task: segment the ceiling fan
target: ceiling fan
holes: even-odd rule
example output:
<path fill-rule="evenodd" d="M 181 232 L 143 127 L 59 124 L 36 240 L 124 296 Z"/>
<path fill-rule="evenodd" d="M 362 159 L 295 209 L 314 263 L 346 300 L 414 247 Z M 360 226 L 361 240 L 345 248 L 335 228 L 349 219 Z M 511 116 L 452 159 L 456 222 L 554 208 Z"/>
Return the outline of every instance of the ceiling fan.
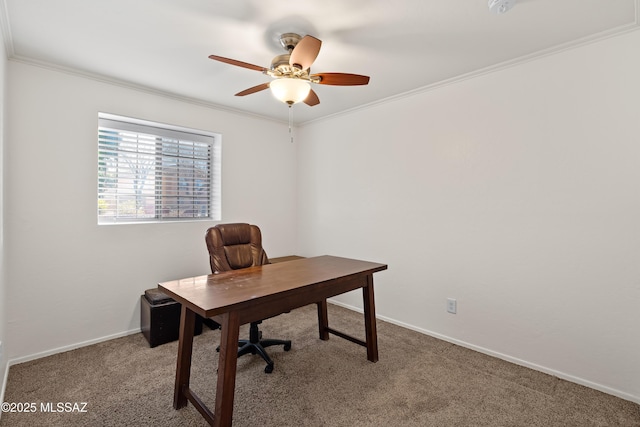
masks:
<path fill-rule="evenodd" d="M 240 61 L 210 54 L 210 59 L 253 70 L 259 71 L 274 78 L 272 81 L 260 84 L 237 93 L 236 96 L 243 96 L 251 94 L 270 88 L 275 97 L 291 106 L 295 103 L 302 102 L 312 107 L 320 103 L 318 96 L 311 88 L 309 83 L 342 86 L 367 85 L 370 78 L 363 75 L 329 72 L 311 74 L 310 68 L 319 53 L 322 41 L 312 36 L 307 35 L 303 37 L 295 33 L 285 33 L 280 36 L 280 44 L 288 53 L 276 56 L 272 61 L 269 68 L 263 67 Z"/>

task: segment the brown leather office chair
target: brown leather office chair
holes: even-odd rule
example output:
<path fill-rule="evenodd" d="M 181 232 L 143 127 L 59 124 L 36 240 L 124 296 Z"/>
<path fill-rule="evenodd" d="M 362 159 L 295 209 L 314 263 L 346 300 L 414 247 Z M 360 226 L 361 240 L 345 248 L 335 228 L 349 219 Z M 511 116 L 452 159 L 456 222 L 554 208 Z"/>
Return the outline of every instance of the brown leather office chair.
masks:
<path fill-rule="evenodd" d="M 257 226 L 243 223 L 236 223 L 232 224 L 219 224 L 207 230 L 205 238 L 210 257 L 211 270 L 214 274 L 227 271 L 269 264 L 268 258 L 262 246 L 261 232 Z M 277 345 L 284 345 L 284 350 L 288 352 L 291 348 L 291 340 L 262 339 L 262 333 L 257 326 L 262 322 L 258 321 L 250 323 L 250 336 L 248 340 L 239 340 L 238 357 L 248 353 L 260 355 L 267 363 L 264 373 L 271 373 L 273 369 L 273 362 L 265 351 L 265 347 Z"/>

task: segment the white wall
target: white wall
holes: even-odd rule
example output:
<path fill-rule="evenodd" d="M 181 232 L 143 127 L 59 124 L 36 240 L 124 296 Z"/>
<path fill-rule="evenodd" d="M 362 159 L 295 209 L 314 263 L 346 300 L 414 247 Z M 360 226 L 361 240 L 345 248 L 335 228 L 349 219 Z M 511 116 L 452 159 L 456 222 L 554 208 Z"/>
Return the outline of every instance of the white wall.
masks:
<path fill-rule="evenodd" d="M 389 263 L 389 270 L 375 275 L 378 314 L 417 329 L 640 402 L 640 345 L 637 332 L 640 316 L 639 159 L 640 32 L 635 32 L 434 90 L 301 127 L 292 146 L 285 124 L 234 114 L 14 61 L 7 63 L 3 183 L 5 277 L 0 276 L 0 320 L 3 308 L 6 325 L 0 332 L 7 358 L 18 361 L 136 330 L 139 326 L 138 295 L 159 281 L 209 271 L 202 236 L 209 223 L 109 226 L 96 226 L 96 125 L 99 111 L 213 131 L 223 134 L 223 220 L 260 223 L 270 256 L 334 254 Z M 445 313 L 445 298 L 458 298 L 458 315 Z M 360 307 L 360 295 L 351 293 L 338 301 Z M 298 235 L 290 229 L 298 221 Z"/>
<path fill-rule="evenodd" d="M 6 320 L 6 273 L 4 260 L 5 254 L 4 225 L 4 189 L 5 181 L 4 176 L 5 172 L 4 159 L 5 122 L 5 99 L 7 75 L 6 71 L 7 65 L 7 56 L 6 56 L 3 32 L 0 30 L 0 402 L 3 402 L 4 391 L 5 375 L 7 369 L 6 334 L 5 330 Z"/>
<path fill-rule="evenodd" d="M 304 126 L 299 130 L 298 185 L 299 254 L 306 255 L 333 254 L 388 263 L 389 270 L 375 275 L 377 313 L 395 322 L 629 399 L 640 403 L 640 203 L 640 30 L 477 77 Z M 337 301 L 361 308 L 361 294 L 352 292 Z M 446 297 L 458 300 L 458 315 L 446 313 Z"/>
<path fill-rule="evenodd" d="M 286 124 L 205 107 L 145 92 L 11 60 L 8 65 L 8 132 L 5 144 L 5 220 L 8 285 L 6 292 L 7 340 L 12 343 L 7 355 L 15 362 L 137 330 L 139 326 L 139 298 L 145 289 L 155 287 L 157 282 L 210 272 L 204 238 L 205 229 L 215 224 L 210 222 L 97 226 L 97 112 L 105 112 L 221 133 L 223 158 L 222 168 L 223 222 L 245 221 L 261 225 L 266 250 L 271 257 L 295 253 L 295 146 L 290 143 Z"/>

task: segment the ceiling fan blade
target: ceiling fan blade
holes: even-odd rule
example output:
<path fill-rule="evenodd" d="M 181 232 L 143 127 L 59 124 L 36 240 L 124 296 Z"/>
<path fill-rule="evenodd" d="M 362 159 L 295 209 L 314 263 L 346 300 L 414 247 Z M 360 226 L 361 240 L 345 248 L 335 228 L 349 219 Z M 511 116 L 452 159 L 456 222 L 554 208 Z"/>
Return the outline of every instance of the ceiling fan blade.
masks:
<path fill-rule="evenodd" d="M 253 70 L 264 72 L 267 70 L 266 68 L 259 66 L 236 60 L 223 57 L 214 55 L 209 56 L 210 59 L 226 63 Z"/>
<path fill-rule="evenodd" d="M 253 87 L 247 89 L 236 94 L 234 95 L 237 96 L 243 96 L 255 93 L 266 89 L 269 88 L 270 83 L 262 83 L 264 84 L 257 85 Z"/>
<path fill-rule="evenodd" d="M 308 105 L 311 106 L 319 105 L 320 101 L 316 93 L 312 90 L 311 89 L 307 97 L 303 102 Z"/>
<path fill-rule="evenodd" d="M 309 35 L 307 35 L 301 39 L 291 53 L 289 62 L 291 66 L 296 66 L 302 70 L 305 70 L 309 68 L 315 60 L 319 53 L 322 44 L 321 40 Z"/>
<path fill-rule="evenodd" d="M 334 85 L 344 86 L 361 85 L 366 85 L 369 83 L 370 77 L 368 76 L 353 74 L 343 73 L 318 73 L 309 77 L 321 77 L 319 84 Z"/>

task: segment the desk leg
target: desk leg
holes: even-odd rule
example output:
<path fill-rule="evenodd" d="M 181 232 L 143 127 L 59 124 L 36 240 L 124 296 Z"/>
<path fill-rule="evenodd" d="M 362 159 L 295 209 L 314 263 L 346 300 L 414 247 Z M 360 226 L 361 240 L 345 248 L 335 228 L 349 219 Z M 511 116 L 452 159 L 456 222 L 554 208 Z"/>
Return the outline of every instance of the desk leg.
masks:
<path fill-rule="evenodd" d="M 329 340 L 328 321 L 328 314 L 327 303 L 326 299 L 325 299 L 317 303 L 318 315 L 319 337 L 322 340 Z"/>
<path fill-rule="evenodd" d="M 192 354 L 194 330 L 195 326 L 195 313 L 189 309 L 183 303 L 181 311 L 177 364 L 173 408 L 179 409 L 187 405 L 187 398 L 183 390 L 189 387 L 190 373 Z"/>
<path fill-rule="evenodd" d="M 239 330 L 239 320 L 237 312 L 230 312 L 222 315 L 222 326 L 218 370 L 218 374 L 214 418 L 214 426 L 219 427 L 227 427 L 232 425 L 233 406 L 235 387 Z"/>
<path fill-rule="evenodd" d="M 375 304 L 374 297 L 373 276 L 372 274 L 367 276 L 367 285 L 363 289 L 364 316 L 367 351 L 367 357 L 370 362 L 378 362 L 378 356 L 377 333 L 376 327 Z"/>

